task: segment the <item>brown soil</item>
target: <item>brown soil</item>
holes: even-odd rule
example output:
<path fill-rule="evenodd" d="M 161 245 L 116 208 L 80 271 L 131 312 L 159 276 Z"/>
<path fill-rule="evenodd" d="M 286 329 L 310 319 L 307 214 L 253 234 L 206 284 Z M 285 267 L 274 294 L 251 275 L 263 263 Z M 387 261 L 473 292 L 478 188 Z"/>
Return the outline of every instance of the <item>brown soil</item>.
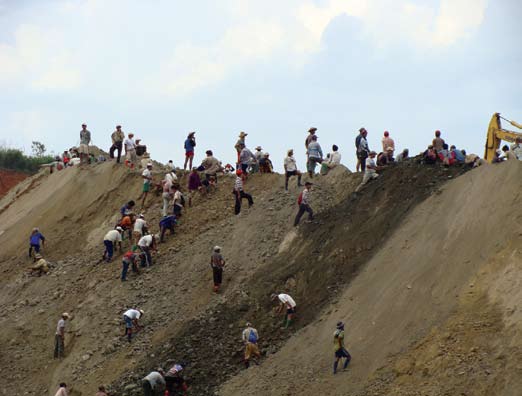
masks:
<path fill-rule="evenodd" d="M 0 198 L 4 196 L 8 191 L 29 176 L 28 174 L 11 170 L 5 169 L 0 169 Z"/>

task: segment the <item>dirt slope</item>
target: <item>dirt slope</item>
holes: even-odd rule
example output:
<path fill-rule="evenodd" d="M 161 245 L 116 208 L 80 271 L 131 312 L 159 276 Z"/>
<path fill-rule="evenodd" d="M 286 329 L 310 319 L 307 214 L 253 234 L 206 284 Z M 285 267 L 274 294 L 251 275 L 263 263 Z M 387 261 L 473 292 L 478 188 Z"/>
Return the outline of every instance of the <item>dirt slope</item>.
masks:
<path fill-rule="evenodd" d="M 0 169 L 0 198 L 4 196 L 9 190 L 28 177 L 28 174 L 7 169 Z"/>

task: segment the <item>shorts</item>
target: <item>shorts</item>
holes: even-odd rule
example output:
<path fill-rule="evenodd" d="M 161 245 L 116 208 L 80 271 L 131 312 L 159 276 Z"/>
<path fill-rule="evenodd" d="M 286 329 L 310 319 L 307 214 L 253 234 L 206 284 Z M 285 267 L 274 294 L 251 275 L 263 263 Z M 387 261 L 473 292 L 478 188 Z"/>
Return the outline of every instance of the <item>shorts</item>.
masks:
<path fill-rule="evenodd" d="M 295 314 L 296 310 L 295 307 L 293 308 L 288 308 L 287 310 L 287 314 Z"/>
<path fill-rule="evenodd" d="M 89 149 L 87 144 L 80 144 L 78 150 L 79 153 L 82 154 L 89 154 Z"/>
<path fill-rule="evenodd" d="M 341 348 L 336 351 L 335 352 L 335 357 L 338 358 L 350 358 L 350 354 L 348 352 L 345 348 Z"/>
<path fill-rule="evenodd" d="M 128 329 L 133 327 L 132 320 L 132 319 L 125 315 L 124 314 L 123 318 L 125 322 L 125 327 Z"/>
<path fill-rule="evenodd" d="M 143 184 L 143 190 L 141 191 L 145 192 L 149 192 L 150 190 L 150 184 L 151 183 L 147 182 Z"/>
<path fill-rule="evenodd" d="M 286 173 L 286 177 L 297 176 L 297 172 L 299 171 L 295 170 L 293 171 L 287 171 Z"/>
<path fill-rule="evenodd" d="M 194 151 L 187 151 L 185 154 L 186 157 L 189 158 L 195 157 L 194 156 Z"/>

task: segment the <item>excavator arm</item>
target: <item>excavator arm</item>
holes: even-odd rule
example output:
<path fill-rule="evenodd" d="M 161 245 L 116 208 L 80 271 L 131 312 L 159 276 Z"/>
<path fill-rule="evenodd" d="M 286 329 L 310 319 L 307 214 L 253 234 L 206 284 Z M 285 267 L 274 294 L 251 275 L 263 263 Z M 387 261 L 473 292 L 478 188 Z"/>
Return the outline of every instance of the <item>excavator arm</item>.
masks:
<path fill-rule="evenodd" d="M 502 128 L 500 118 L 500 113 L 495 113 L 492 117 L 489 124 L 487 135 L 487 142 L 486 140 L 484 159 L 490 162 L 494 159 L 495 153 L 500 147 L 501 141 L 515 142 L 516 138 L 518 137 L 522 138 L 522 133 L 507 130 Z M 522 129 L 522 125 L 519 124 L 514 121 L 508 121 L 512 125 L 518 128 Z"/>

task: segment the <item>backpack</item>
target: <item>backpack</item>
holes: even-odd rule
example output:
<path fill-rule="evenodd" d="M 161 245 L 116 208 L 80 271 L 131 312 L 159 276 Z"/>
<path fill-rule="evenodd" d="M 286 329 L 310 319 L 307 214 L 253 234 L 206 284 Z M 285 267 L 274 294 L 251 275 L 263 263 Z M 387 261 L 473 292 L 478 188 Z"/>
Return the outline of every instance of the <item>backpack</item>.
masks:
<path fill-rule="evenodd" d="M 297 204 L 300 205 L 302 204 L 303 197 L 303 193 L 302 191 L 298 197 Z"/>
<path fill-rule="evenodd" d="M 257 337 L 256 333 L 255 332 L 251 330 L 248 337 L 248 342 L 253 343 L 257 343 L 258 338 Z"/>

